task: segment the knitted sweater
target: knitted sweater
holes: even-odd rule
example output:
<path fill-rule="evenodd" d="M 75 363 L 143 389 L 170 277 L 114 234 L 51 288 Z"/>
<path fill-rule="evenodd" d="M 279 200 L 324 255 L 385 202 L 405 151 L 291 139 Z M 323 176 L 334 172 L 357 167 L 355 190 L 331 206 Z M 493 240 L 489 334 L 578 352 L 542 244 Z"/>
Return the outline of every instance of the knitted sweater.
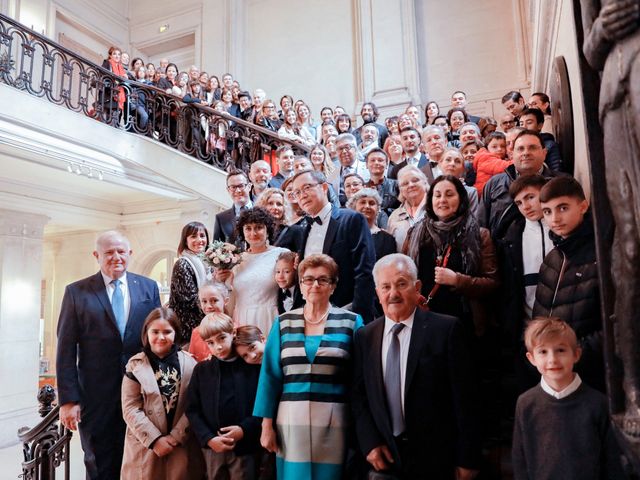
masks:
<path fill-rule="evenodd" d="M 620 461 L 620 452 L 610 425 L 606 397 L 583 383 L 575 392 L 564 398 L 559 400 L 546 393 L 539 384 L 519 397 L 516 408 L 512 451 L 514 480 L 589 480 L 620 479 L 625 478 Z"/>

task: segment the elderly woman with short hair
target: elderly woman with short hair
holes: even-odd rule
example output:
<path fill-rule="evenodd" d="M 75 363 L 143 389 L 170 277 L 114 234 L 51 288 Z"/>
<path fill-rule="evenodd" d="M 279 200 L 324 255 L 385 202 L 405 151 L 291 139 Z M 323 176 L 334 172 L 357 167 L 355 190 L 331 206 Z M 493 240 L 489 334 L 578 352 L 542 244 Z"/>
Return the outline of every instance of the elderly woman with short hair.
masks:
<path fill-rule="evenodd" d="M 392 235 L 378 227 L 378 220 L 381 213 L 380 206 L 381 208 L 382 199 L 376 190 L 371 188 L 364 188 L 353 195 L 347 202 L 347 207 L 360 213 L 366 218 L 373 239 L 376 256 L 376 261 L 388 254 L 397 253 L 396 241 Z"/>
<path fill-rule="evenodd" d="M 398 249 L 401 250 L 404 244 L 407 233 L 412 226 L 424 218 L 425 210 L 426 195 L 428 188 L 428 184 L 426 176 L 417 166 L 407 165 L 398 171 L 398 183 L 400 194 L 399 199 L 403 202 L 400 207 L 393 211 L 389 218 L 387 226 L 387 231 L 395 237 Z"/>
<path fill-rule="evenodd" d="M 295 479 L 333 480 L 343 476 L 349 426 L 348 388 L 350 381 L 352 344 L 356 330 L 362 326 L 362 318 L 355 313 L 332 306 L 329 300 L 337 284 L 338 266 L 332 258 L 323 254 L 313 254 L 304 259 L 299 266 L 299 283 L 305 302 L 305 306 L 280 315 L 275 321 L 266 343 L 253 415 L 263 418 L 261 443 L 269 452 L 275 452 L 278 478 L 286 480 Z"/>

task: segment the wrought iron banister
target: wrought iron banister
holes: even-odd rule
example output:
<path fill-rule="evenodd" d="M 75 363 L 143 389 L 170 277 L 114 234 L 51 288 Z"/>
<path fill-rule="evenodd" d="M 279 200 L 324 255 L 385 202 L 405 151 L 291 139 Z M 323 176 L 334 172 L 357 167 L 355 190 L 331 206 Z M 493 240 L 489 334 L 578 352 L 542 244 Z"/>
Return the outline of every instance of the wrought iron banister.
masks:
<path fill-rule="evenodd" d="M 68 480 L 70 476 L 70 441 L 73 433 L 62 425 L 58 424 L 59 406 L 53 406 L 56 397 L 54 389 L 49 385 L 45 385 L 39 390 L 38 397 L 40 405 L 39 412 L 43 419 L 33 428 L 23 427 L 18 431 L 19 440 L 23 443 L 23 450 L 24 460 L 22 464 L 22 479 L 27 480 L 51 480 L 55 479 L 57 467 L 64 463 L 64 478 Z"/>
<path fill-rule="evenodd" d="M 0 13 L 0 82 L 14 87 L 110 125 L 150 137 L 222 169 L 233 167 L 247 169 L 250 163 L 263 157 L 279 145 L 288 144 L 297 152 L 309 152 L 309 147 L 280 137 L 273 131 L 201 104 L 189 103 L 156 87 L 119 77 L 107 69 L 95 64 L 33 30 Z"/>

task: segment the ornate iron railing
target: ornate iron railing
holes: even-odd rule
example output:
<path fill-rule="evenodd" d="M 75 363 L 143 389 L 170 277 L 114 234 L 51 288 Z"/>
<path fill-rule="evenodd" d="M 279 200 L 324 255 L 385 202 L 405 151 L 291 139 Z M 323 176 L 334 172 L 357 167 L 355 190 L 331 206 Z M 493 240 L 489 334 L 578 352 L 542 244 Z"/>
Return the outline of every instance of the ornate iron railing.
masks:
<path fill-rule="evenodd" d="M 4 15 L 0 15 L 0 82 L 115 127 L 150 137 L 222 169 L 233 167 L 246 169 L 250 163 L 263 157 L 281 144 L 289 144 L 298 152 L 309 151 L 308 147 L 295 142 L 279 138 L 276 132 L 213 109 L 205 105 L 193 103 L 185 104 L 182 99 L 157 88 L 114 75 L 111 71 L 92 63 L 66 48 Z"/>
<path fill-rule="evenodd" d="M 18 436 L 23 445 L 24 460 L 22 464 L 22 479 L 27 480 L 54 480 L 56 476 L 56 469 L 64 462 L 64 480 L 70 479 L 70 441 L 73 433 L 62 425 L 58 424 L 59 412 L 59 406 L 53 406 L 56 396 L 54 389 L 50 385 L 46 385 L 38 392 L 38 400 L 40 404 L 39 412 L 43 420 L 33 428 L 23 427 L 18 431 Z"/>

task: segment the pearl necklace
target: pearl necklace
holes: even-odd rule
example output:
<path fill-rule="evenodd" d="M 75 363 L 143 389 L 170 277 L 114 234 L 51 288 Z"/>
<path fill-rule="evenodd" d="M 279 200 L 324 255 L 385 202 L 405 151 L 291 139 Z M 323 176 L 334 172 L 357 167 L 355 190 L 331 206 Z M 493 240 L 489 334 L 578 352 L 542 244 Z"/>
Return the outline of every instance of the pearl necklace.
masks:
<path fill-rule="evenodd" d="M 304 310 L 303 308 L 303 316 L 306 323 L 310 325 L 317 325 L 323 322 L 328 316 L 331 307 L 329 307 L 325 313 L 317 320 L 313 321 L 308 319 Z"/>

